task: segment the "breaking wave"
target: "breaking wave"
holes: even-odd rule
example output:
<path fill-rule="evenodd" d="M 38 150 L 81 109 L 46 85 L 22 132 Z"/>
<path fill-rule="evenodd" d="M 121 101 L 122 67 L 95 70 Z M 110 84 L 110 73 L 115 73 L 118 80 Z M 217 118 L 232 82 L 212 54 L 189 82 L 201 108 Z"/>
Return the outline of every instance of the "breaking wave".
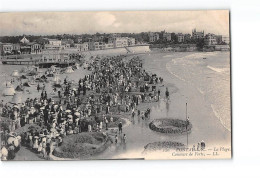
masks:
<path fill-rule="evenodd" d="M 216 72 L 220 73 L 229 71 L 229 69 L 227 68 L 219 68 L 213 67 L 209 65 L 206 67 Z"/>

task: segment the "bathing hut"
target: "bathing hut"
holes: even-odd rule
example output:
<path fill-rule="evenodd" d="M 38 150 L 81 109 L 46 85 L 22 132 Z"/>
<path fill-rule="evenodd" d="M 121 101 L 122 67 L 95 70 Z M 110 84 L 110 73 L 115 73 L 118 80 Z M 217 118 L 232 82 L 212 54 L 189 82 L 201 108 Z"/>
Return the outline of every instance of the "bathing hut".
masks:
<path fill-rule="evenodd" d="M 11 75 L 13 77 L 19 77 L 20 75 L 18 71 L 19 70 L 14 70 Z"/>
<path fill-rule="evenodd" d="M 72 67 L 68 66 L 70 67 L 67 67 L 66 71 L 64 72 L 68 74 L 70 73 L 73 73 L 74 72 L 72 68 Z"/>
<path fill-rule="evenodd" d="M 12 100 L 12 102 L 10 103 L 15 104 L 21 104 L 22 102 L 22 93 L 20 92 L 16 92 L 13 97 Z"/>

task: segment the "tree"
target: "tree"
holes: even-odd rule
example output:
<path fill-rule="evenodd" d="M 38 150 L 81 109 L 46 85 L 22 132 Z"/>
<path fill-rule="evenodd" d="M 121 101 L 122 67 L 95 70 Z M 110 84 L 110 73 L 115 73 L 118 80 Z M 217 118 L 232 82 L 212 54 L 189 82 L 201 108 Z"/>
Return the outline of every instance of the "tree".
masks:
<path fill-rule="evenodd" d="M 205 44 L 204 40 L 202 37 L 201 39 L 197 39 L 197 41 L 196 45 L 199 50 L 202 50 Z"/>

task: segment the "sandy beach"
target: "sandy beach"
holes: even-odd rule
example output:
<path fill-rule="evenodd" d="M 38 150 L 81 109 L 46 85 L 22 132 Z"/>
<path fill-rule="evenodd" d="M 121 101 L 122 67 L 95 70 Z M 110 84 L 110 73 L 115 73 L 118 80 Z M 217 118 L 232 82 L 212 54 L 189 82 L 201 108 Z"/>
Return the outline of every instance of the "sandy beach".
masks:
<path fill-rule="evenodd" d="M 160 87 L 162 98 L 156 103 L 144 104 L 145 107 L 149 106 L 151 109 L 151 119 L 143 121 L 137 118 L 131 119 L 128 116 L 129 124 L 124 126 L 123 131 L 127 137 L 127 145 L 116 144 L 118 145 L 112 145 L 102 153 L 94 156 L 89 159 L 97 159 L 140 158 L 151 159 L 155 158 L 168 159 L 180 159 L 177 157 L 172 157 L 168 152 L 158 152 L 156 154 L 143 153 L 145 144 L 146 145 L 153 142 L 164 141 L 173 141 L 183 143 L 187 147 L 191 147 L 204 140 L 208 147 L 223 147 L 231 148 L 231 139 L 230 124 L 231 119 L 226 119 L 224 124 L 219 116 L 223 116 L 222 114 L 216 115 L 216 111 L 212 108 L 212 104 L 207 95 L 198 88 L 194 87 L 194 84 L 186 80 L 185 77 L 189 77 L 192 81 L 191 72 L 184 67 L 193 63 L 196 58 L 201 60 L 206 57 L 205 61 L 213 57 L 217 58 L 223 54 L 214 54 L 198 52 L 173 53 L 175 52 L 167 53 L 153 52 L 151 53 L 138 55 L 144 60 L 144 69 L 149 72 L 156 74 L 164 79 L 164 83 Z M 165 117 L 170 117 L 185 120 L 186 116 L 185 107 L 186 101 L 188 104 L 188 113 L 189 119 L 193 126 L 192 131 L 188 136 L 188 145 L 186 135 L 163 134 L 150 130 L 148 125 L 153 119 Z M 73 73 L 59 75 L 62 81 L 65 77 L 76 82 L 79 77 L 82 77 L 89 72 L 82 68 L 80 68 Z M 33 96 L 37 97 L 41 94 L 36 91 L 36 86 L 29 87 L 30 94 L 24 92 L 23 97 L 24 101 L 28 96 L 33 97 Z M 164 94 L 167 86 L 170 92 L 170 101 L 166 102 Z M 178 71 L 174 69 L 170 69 L 170 63 L 185 75 L 184 77 L 177 73 Z M 50 93 L 52 90 L 51 83 L 47 83 L 46 87 Z M 11 66 L 0 65 L 1 69 L 6 70 Z M 12 97 L 1 97 L 1 99 L 8 100 L 10 101 Z M 225 56 L 229 57 L 228 52 L 223 52 Z M 223 154 L 222 156 L 217 156 L 214 158 L 224 158 Z M 224 155 L 230 156 L 232 152 L 229 152 Z M 183 60 L 186 60 L 181 64 L 177 63 Z M 18 70 L 22 66 L 17 66 Z M 230 81 L 226 82 L 228 86 Z M 180 158 L 186 158 L 182 156 Z M 196 158 L 201 158 L 197 156 Z"/>

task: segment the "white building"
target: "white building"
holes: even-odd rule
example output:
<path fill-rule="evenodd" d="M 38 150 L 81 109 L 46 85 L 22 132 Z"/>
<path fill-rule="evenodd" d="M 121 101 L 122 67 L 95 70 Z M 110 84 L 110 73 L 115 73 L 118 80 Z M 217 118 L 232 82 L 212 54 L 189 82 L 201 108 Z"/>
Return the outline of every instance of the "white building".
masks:
<path fill-rule="evenodd" d="M 53 39 L 48 39 L 48 44 L 45 44 L 44 47 L 46 49 L 53 50 L 57 50 L 62 49 L 62 47 L 61 40 Z"/>
<path fill-rule="evenodd" d="M 81 44 L 74 44 L 75 46 L 76 49 L 77 47 L 78 51 L 88 51 L 89 50 L 89 46 L 88 43 L 83 43 Z"/>
<path fill-rule="evenodd" d="M 114 48 L 124 47 L 128 46 L 128 38 L 126 37 L 115 37 L 114 39 L 113 37 Z"/>
<path fill-rule="evenodd" d="M 128 40 L 128 46 L 134 46 L 135 44 L 135 38 L 129 37 Z"/>
<path fill-rule="evenodd" d="M 208 45 L 216 45 L 217 44 L 216 35 L 214 34 L 210 34 L 210 33 L 206 35 L 205 38 L 205 44 Z"/>
<path fill-rule="evenodd" d="M 109 49 L 114 48 L 114 44 L 112 43 L 106 43 L 105 45 L 105 49 Z"/>
<path fill-rule="evenodd" d="M 61 46 L 61 40 L 53 39 L 48 39 L 50 45 L 59 46 Z"/>

